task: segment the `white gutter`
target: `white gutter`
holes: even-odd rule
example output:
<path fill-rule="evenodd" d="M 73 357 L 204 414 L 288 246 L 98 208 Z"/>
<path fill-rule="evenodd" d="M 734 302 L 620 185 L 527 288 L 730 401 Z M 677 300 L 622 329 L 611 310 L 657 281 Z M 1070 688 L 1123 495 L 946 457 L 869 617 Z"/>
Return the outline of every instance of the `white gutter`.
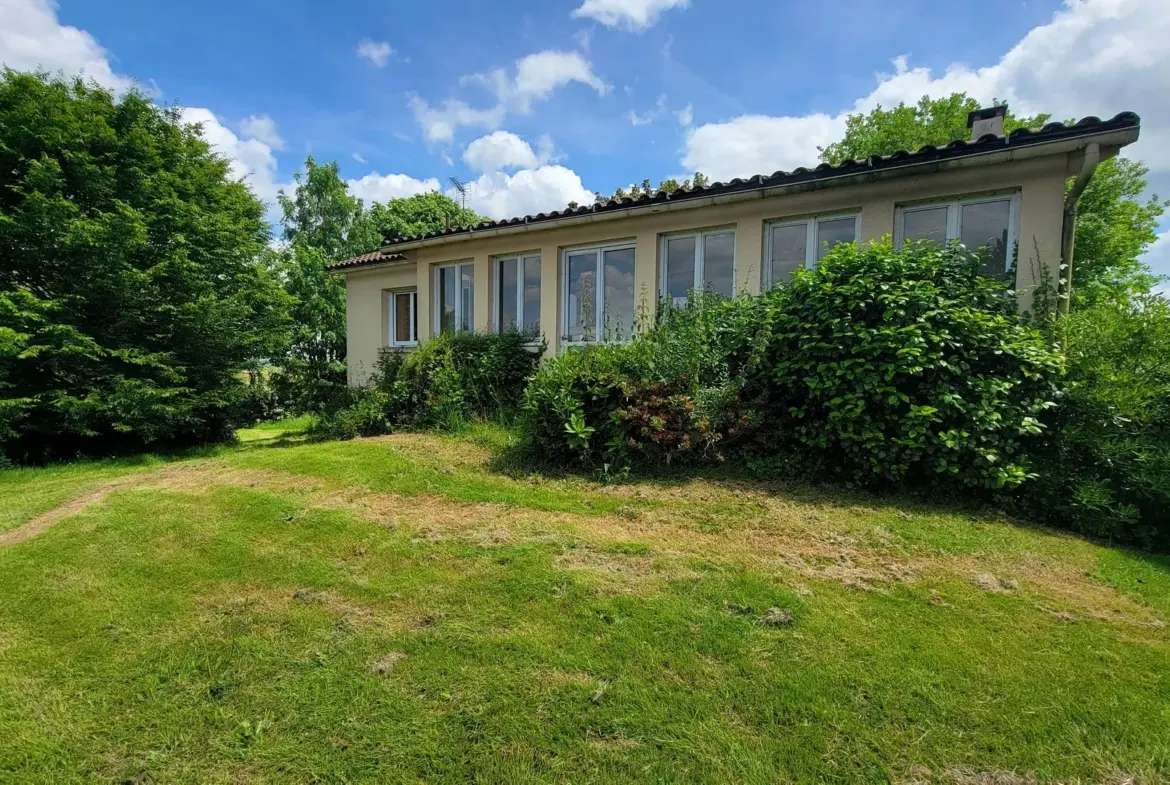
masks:
<path fill-rule="evenodd" d="M 569 225 L 583 225 L 663 212 L 670 212 L 768 198 L 792 193 L 850 184 L 871 182 L 928 172 L 987 165 L 1076 152 L 1092 144 L 1110 147 L 1122 147 L 1137 140 L 1139 131 L 1137 127 L 1096 133 L 1059 140 L 978 152 L 937 161 L 915 162 L 868 171 L 848 173 L 779 186 L 751 188 L 727 194 L 637 205 L 596 213 L 573 214 L 529 223 L 522 223 L 385 245 L 381 249 L 394 252 L 466 242 L 474 240 L 538 231 Z M 358 266 L 352 272 L 372 268 Z M 341 273 L 347 271 L 343 268 L 335 271 Z"/>

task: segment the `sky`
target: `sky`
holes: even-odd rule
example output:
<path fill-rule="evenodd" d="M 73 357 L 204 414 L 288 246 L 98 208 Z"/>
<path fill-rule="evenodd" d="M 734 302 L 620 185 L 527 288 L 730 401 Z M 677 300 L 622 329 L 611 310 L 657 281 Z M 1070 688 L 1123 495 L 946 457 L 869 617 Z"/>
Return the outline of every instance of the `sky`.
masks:
<path fill-rule="evenodd" d="M 1170 2 L 1166 0 L 900 0 L 895 4 L 856 0 L 522 0 L 419 2 L 397 0 L 208 0 L 162 3 L 148 0 L 0 0 L 0 61 L 13 68 L 81 73 L 119 92 L 136 87 L 202 125 L 206 138 L 270 206 L 306 159 L 337 160 L 353 192 L 371 201 L 449 188 L 451 176 L 468 184 L 468 206 L 495 219 L 557 209 L 644 179 L 682 178 L 699 169 L 716 181 L 817 164 L 819 147 L 841 138 L 847 114 L 962 90 L 983 102 L 1004 99 L 1019 114 L 1049 113 L 1060 119 L 1134 111 L 1142 115 L 1142 139 L 1124 153 L 1149 164 L 1151 189 L 1170 197 Z M 1161 274 L 1170 275 L 1170 218 L 1145 260 Z"/>

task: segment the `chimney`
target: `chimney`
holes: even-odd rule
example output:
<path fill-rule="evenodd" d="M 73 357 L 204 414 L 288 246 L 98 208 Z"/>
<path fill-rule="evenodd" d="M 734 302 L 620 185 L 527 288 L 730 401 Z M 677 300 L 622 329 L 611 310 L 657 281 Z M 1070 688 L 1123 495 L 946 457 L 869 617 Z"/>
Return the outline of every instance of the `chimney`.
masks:
<path fill-rule="evenodd" d="M 971 129 L 970 141 L 975 141 L 988 134 L 1003 137 L 1004 118 L 1006 113 L 1006 105 L 977 109 L 968 114 L 967 127 Z"/>
<path fill-rule="evenodd" d="M 449 214 L 445 216 L 445 231 L 450 232 L 452 227 L 451 222 L 451 218 Z"/>

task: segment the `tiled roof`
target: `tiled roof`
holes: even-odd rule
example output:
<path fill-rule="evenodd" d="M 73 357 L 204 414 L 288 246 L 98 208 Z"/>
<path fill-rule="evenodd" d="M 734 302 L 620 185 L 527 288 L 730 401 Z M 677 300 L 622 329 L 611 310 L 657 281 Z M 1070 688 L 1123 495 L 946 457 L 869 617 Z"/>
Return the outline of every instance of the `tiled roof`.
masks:
<path fill-rule="evenodd" d="M 383 248 L 391 248 L 400 244 L 442 237 L 471 234 L 480 231 L 520 225 L 531 225 L 578 215 L 601 213 L 633 207 L 711 197 L 846 176 L 879 172 L 883 170 L 944 161 L 949 159 L 1030 146 L 1102 133 L 1140 127 L 1139 115 L 1123 111 L 1107 121 L 1091 116 L 1069 124 L 1054 122 L 1037 129 L 1018 129 L 1003 137 L 989 134 L 973 141 L 957 140 L 943 146 L 927 145 L 914 152 L 899 151 L 887 156 L 875 156 L 862 160 L 848 160 L 836 165 L 823 163 L 811 169 L 801 167 L 790 172 L 778 171 L 770 175 L 757 175 L 747 179 L 735 179 L 668 193 L 663 192 L 608 200 L 595 204 L 497 221 L 485 221 L 469 227 L 454 228 L 407 237 L 386 238 Z"/>
<path fill-rule="evenodd" d="M 372 252 L 334 262 L 325 267 L 330 270 L 347 269 L 383 263 L 405 261 L 406 257 L 402 254 L 380 249 Z"/>

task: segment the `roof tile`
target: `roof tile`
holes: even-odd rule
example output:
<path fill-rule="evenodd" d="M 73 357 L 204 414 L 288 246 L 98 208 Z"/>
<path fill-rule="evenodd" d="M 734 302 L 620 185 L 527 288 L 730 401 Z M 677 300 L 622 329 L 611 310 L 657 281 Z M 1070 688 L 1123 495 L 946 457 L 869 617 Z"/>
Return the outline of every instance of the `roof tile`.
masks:
<path fill-rule="evenodd" d="M 1140 127 L 1140 118 L 1134 112 L 1121 112 L 1105 122 L 1091 115 L 1072 124 L 1052 122 L 1039 129 L 1018 128 L 1005 137 L 987 134 L 974 141 L 956 140 L 944 146 L 926 145 L 913 152 L 901 150 L 885 156 L 872 156 L 864 160 L 846 160 L 839 164 L 821 163 L 813 169 L 799 167 L 789 172 L 778 170 L 770 175 L 758 174 L 747 179 L 735 178 L 725 183 L 719 182 L 669 193 L 661 192 L 614 198 L 573 209 L 478 223 L 474 227 L 448 229 L 406 237 L 387 238 L 383 245 L 392 247 L 397 244 L 512 225 L 536 223 L 572 214 L 609 211 L 635 204 L 713 196 L 765 186 L 770 187 L 914 163 L 951 158 L 967 154 L 993 151 L 997 148 L 1031 145 L 1094 133 Z M 357 266 L 362 256 L 332 264 L 333 268 Z"/>

